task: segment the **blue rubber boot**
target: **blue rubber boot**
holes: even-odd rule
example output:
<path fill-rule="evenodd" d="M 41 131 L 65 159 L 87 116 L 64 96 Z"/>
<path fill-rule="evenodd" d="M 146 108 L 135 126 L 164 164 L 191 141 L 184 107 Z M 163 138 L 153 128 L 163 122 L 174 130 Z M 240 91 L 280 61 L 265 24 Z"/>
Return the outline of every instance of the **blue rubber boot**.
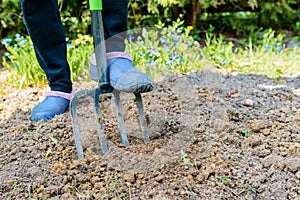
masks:
<path fill-rule="evenodd" d="M 50 120 L 56 116 L 57 115 L 63 114 L 67 109 L 70 101 L 64 98 L 56 96 L 47 96 L 43 101 L 32 109 L 31 116 L 31 120 L 34 121 L 38 121 L 42 120 L 46 121 Z"/>
<path fill-rule="evenodd" d="M 114 59 L 109 59 L 107 62 L 109 69 L 109 75 L 111 86 L 115 89 L 124 92 L 140 93 L 147 92 L 153 90 L 154 84 L 153 79 L 148 75 L 139 71 L 133 64 L 131 61 L 125 58 L 112 58 Z M 90 76 L 92 80 L 97 81 L 98 81 L 97 72 L 97 66 L 92 63 L 91 62 L 90 69 Z"/>

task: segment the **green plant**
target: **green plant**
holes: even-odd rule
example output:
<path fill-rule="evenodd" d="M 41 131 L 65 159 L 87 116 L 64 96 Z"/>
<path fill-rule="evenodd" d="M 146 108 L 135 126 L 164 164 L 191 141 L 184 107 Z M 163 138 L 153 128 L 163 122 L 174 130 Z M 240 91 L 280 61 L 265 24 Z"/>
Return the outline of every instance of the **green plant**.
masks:
<path fill-rule="evenodd" d="M 293 0 L 289 0 L 285 1 L 276 1 L 272 2 L 268 1 L 263 1 L 259 2 L 260 14 L 260 20 L 262 25 L 264 25 L 268 27 L 272 26 L 289 21 L 290 21 L 297 16 L 297 11 L 292 8 L 292 4 L 293 5 L 297 4 L 297 1 Z"/>
<path fill-rule="evenodd" d="M 252 113 L 248 112 L 244 115 L 247 117 L 253 116 L 252 115 Z"/>
<path fill-rule="evenodd" d="M 296 23 L 299 19 L 298 2 L 295 0 L 288 0 L 284 1 L 280 0 L 268 1 L 246 0 L 242 1 L 232 0 L 176 0 L 131 0 L 129 6 L 129 26 L 131 29 L 138 27 L 152 26 L 162 21 L 169 25 L 178 18 L 185 21 L 185 26 L 192 25 L 196 31 L 199 25 L 204 29 L 204 27 L 214 21 L 213 25 L 216 26 L 214 23 L 220 22 L 217 29 L 235 31 L 237 35 L 248 33 L 252 28 L 256 29 L 261 26 L 266 28 L 273 27 L 295 30 Z M 86 35 L 89 31 L 90 19 L 90 14 L 87 0 L 70 1 L 66 0 L 59 0 L 58 4 L 61 15 L 62 22 L 67 36 L 72 39 L 76 39 L 77 35 L 80 34 Z M 25 26 L 23 22 L 21 8 L 19 0 L 0 0 L 0 38 L 10 37 L 17 33 L 26 34 Z M 209 16 L 206 21 L 200 20 L 205 16 Z"/>
<path fill-rule="evenodd" d="M 196 159 L 194 159 L 192 163 L 190 160 L 191 159 L 189 159 L 187 154 L 182 150 L 181 151 L 181 159 L 185 165 L 191 166 L 195 168 L 197 170 L 198 170 L 197 163 L 196 164 Z"/>
<path fill-rule="evenodd" d="M 54 144 L 57 145 L 58 144 L 58 140 L 56 139 L 54 135 L 50 135 L 49 137 Z"/>
<path fill-rule="evenodd" d="M 243 129 L 241 132 L 242 135 L 246 137 L 249 137 L 249 132 L 247 130 Z"/>
<path fill-rule="evenodd" d="M 283 75 L 289 75 L 297 73 L 300 61 L 300 57 L 298 56 L 300 49 L 296 47 L 292 49 L 286 50 L 282 42 L 285 36 L 281 34 L 276 35 L 272 29 L 268 29 L 260 34 L 257 34 L 258 38 L 256 44 L 253 44 L 251 37 L 245 46 L 241 47 L 235 47 L 233 43 L 224 41 L 225 37 L 221 34 L 218 38 L 216 35 L 207 36 L 206 41 L 206 45 L 203 49 L 203 57 L 208 60 L 211 60 L 215 65 L 217 67 L 229 72 L 249 73 L 264 74 L 273 77 L 277 77 Z"/>
<path fill-rule="evenodd" d="M 300 41 L 300 36 L 298 35 L 294 36 L 292 39 L 294 40 L 292 41 L 298 42 L 296 41 Z M 296 22 L 296 31 L 300 32 L 300 22 Z"/>
<path fill-rule="evenodd" d="M 3 66 L 7 68 L 9 72 L 10 76 L 9 80 L 10 84 L 12 84 L 20 88 L 24 86 L 41 85 L 46 83 L 46 77 L 35 58 L 35 53 L 33 49 L 33 45 L 29 37 L 24 37 L 19 34 L 16 34 L 15 38 L 8 38 L 1 41 L 5 46 L 7 50 L 6 54 L 3 58 Z"/>
<path fill-rule="evenodd" d="M 137 27 L 141 27 L 150 26 L 158 23 L 159 21 L 170 22 L 170 18 L 168 16 L 162 15 L 153 14 L 148 8 L 148 2 L 144 0 L 140 1 L 136 0 L 132 1 L 130 1 L 129 7 L 128 22 L 130 28 L 132 29 Z"/>
<path fill-rule="evenodd" d="M 232 180 L 226 176 L 224 174 L 223 176 L 222 174 L 221 179 L 230 183 L 232 182 Z"/>
<path fill-rule="evenodd" d="M 132 0 L 130 3 L 130 24 L 140 25 L 144 26 L 154 24 L 161 20 L 170 23 L 179 17 L 187 23 L 186 25 L 191 25 L 197 27 L 200 23 L 200 18 L 204 15 L 210 13 L 211 17 L 225 14 L 228 15 L 228 20 L 226 26 L 239 32 L 243 32 L 248 29 L 250 29 L 258 24 L 265 27 L 280 26 L 285 28 L 287 24 L 293 26 L 293 21 L 299 19 L 299 15 L 297 1 L 293 0 L 282 1 L 278 0 L 272 1 L 265 1 L 247 0 L 243 1 L 231 0 L 214 0 L 210 1 L 206 0 L 176 0 L 178 1 L 170 0 Z M 249 17 L 251 17 L 250 24 L 245 24 L 245 22 L 249 22 Z M 224 15 L 221 20 L 224 24 L 223 20 Z"/>
<path fill-rule="evenodd" d="M 11 36 L 19 32 L 25 32 L 25 27 L 22 20 L 21 14 L 20 1 L 18 0 L 0 0 L 0 38 L 4 36 Z"/>
<path fill-rule="evenodd" d="M 3 59 L 3 66 L 7 68 L 10 74 L 8 81 L 11 84 L 19 88 L 36 85 L 43 85 L 47 83 L 46 76 L 42 69 L 40 67 L 36 59 L 34 50 L 32 42 L 29 37 L 24 37 L 19 34 L 15 34 L 17 35 L 13 38 L 7 38 L 2 40 L 2 44 L 6 47 L 7 51 Z M 78 35 L 78 39 L 74 40 L 67 44 L 68 60 L 70 67 L 71 73 L 71 77 L 72 81 L 76 81 L 80 77 L 87 78 L 89 74 L 88 66 L 89 60 L 89 55 L 93 52 L 92 37 L 85 35 Z"/>
<path fill-rule="evenodd" d="M 206 34 L 206 44 L 204 48 L 203 49 L 204 56 L 208 57 L 210 61 L 211 59 L 214 63 L 218 63 L 218 67 L 222 68 L 222 66 L 231 66 L 234 61 L 234 55 L 233 46 L 234 46 L 232 42 L 225 43 L 224 41 L 225 37 L 224 35 L 220 35 L 218 39 L 217 36 L 213 34 Z"/>
<path fill-rule="evenodd" d="M 69 65 L 70 63 L 71 76 L 71 80 L 74 81 L 78 81 L 80 77 L 84 79 L 85 80 L 89 79 L 89 60 L 90 56 L 93 51 L 93 41 L 92 36 L 79 34 L 75 40 L 70 41 L 70 43 L 67 43 L 68 59 Z"/>
<path fill-rule="evenodd" d="M 275 30 L 269 29 L 258 33 L 254 33 L 245 41 L 242 47 L 236 46 L 231 42 L 225 41 L 225 36 L 221 35 L 217 36 L 211 32 L 206 34 L 206 44 L 202 49 L 198 42 L 194 39 L 193 27 L 189 26 L 185 29 L 183 21 L 177 19 L 172 25 L 166 26 L 161 22 L 154 27 L 129 30 L 126 42 L 126 51 L 131 54 L 135 65 L 142 71 L 146 72 L 154 77 L 158 77 L 169 73 L 180 74 L 198 70 L 205 69 L 208 63 L 213 63 L 215 67 L 219 68 L 227 72 L 249 73 L 264 74 L 274 77 L 278 77 L 285 74 L 292 74 L 298 71 L 300 60 L 299 54 L 300 48 L 289 49 L 285 49 L 283 42 L 285 35 L 281 34 L 275 34 Z M 13 38 L 2 39 L 2 43 L 7 49 L 3 64 L 10 72 L 9 82 L 20 88 L 26 86 L 41 85 L 46 83 L 46 78 L 44 73 L 39 66 L 36 60 L 31 40 L 18 34 Z M 88 79 L 89 72 L 88 68 L 89 62 L 89 57 L 93 50 L 92 40 L 91 36 L 79 34 L 77 40 L 71 40 L 67 39 L 68 60 L 71 68 L 71 78 L 73 82 L 82 79 Z"/>
<path fill-rule="evenodd" d="M 62 22 L 67 36 L 75 40 L 78 34 L 87 34 L 89 30 L 90 20 L 90 13 L 88 7 L 88 0 L 71 1 L 63 0 L 59 0 L 58 4 L 61 15 Z M 23 21 L 21 8 L 19 0 L 0 0 L 0 38 L 11 37 L 17 33 L 21 33 L 22 35 L 26 34 L 25 26 Z"/>
<path fill-rule="evenodd" d="M 59 8 L 60 10 L 62 23 L 66 33 L 67 37 L 71 38 L 72 40 L 77 39 L 78 34 L 86 35 L 89 31 L 89 26 L 91 22 L 90 13 L 87 0 L 72 1 L 60 0 L 59 3 Z"/>
<path fill-rule="evenodd" d="M 196 70 L 201 68 L 204 65 L 203 62 L 199 43 L 194 40 L 192 36 L 190 36 L 190 29 L 184 28 L 182 21 L 178 20 L 171 25 L 173 26 L 164 27 L 164 23 L 159 23 L 156 27 L 152 27 L 140 29 L 131 30 L 126 43 L 127 46 L 126 51 L 132 55 L 134 62 L 138 68 L 154 77 L 166 74 L 173 73 L 178 74 Z"/>
<path fill-rule="evenodd" d="M 29 200 L 37 200 L 37 198 L 33 198 L 32 195 L 32 191 L 31 193 L 32 187 L 32 183 L 29 183 L 27 187 L 27 195 L 28 193 Z"/>
<path fill-rule="evenodd" d="M 107 185 L 105 187 L 103 193 L 107 195 L 109 195 L 109 197 L 116 199 L 128 199 L 127 194 L 123 192 L 122 184 L 124 184 L 124 182 L 122 178 L 117 178 L 119 177 L 115 176 L 113 181 L 112 181 Z"/>

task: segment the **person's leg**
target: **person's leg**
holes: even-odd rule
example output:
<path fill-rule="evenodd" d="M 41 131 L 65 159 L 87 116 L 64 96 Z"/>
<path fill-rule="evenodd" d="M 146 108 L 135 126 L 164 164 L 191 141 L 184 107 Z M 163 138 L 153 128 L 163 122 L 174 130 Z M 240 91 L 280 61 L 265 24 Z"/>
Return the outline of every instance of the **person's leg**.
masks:
<path fill-rule="evenodd" d="M 128 0 L 103 0 L 103 20 L 105 40 L 107 53 L 109 72 L 109 76 L 111 85 L 116 89 L 121 91 L 130 92 L 147 92 L 153 90 L 153 82 L 152 78 L 148 75 L 141 72 L 136 69 L 132 63 L 131 56 L 125 53 L 125 40 L 127 27 L 128 15 Z M 91 79 L 97 81 L 99 77 L 96 77 L 96 64 L 94 55 L 92 55 L 91 60 Z"/>
<path fill-rule="evenodd" d="M 102 10 L 103 16 L 104 34 L 106 41 L 106 48 L 107 52 L 124 52 L 125 48 L 125 44 L 124 42 L 126 35 L 127 28 L 128 22 L 128 5 L 129 1 L 127 0 L 103 0 L 103 12 Z"/>
<path fill-rule="evenodd" d="M 21 5 L 24 19 L 27 30 L 33 42 L 37 59 L 40 65 L 45 72 L 48 80 L 51 91 L 47 95 L 46 99 L 32 110 L 31 119 L 35 121 L 52 119 L 55 115 L 62 114 L 68 107 L 71 96 L 72 88 L 72 83 L 70 79 L 70 71 L 66 55 L 66 45 L 64 29 L 63 29 L 57 4 L 57 0 L 21 0 Z"/>

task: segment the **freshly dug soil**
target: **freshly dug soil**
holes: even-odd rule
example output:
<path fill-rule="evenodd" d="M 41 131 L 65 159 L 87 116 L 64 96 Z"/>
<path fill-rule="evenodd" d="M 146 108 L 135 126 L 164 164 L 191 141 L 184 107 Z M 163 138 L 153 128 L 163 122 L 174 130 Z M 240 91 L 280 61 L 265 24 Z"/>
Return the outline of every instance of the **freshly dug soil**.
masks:
<path fill-rule="evenodd" d="M 85 154 L 84 160 L 78 160 L 72 130 L 71 116 L 68 112 L 48 122 L 30 122 L 30 109 L 44 98 L 46 88 L 33 88 L 17 91 L 6 85 L 1 85 L 5 95 L 0 96 L 0 199 L 27 199 L 31 198 L 44 199 L 281 199 L 300 199 L 300 77 L 273 79 L 258 75 L 225 75 L 210 71 L 200 71 L 180 76 L 171 75 L 156 82 L 154 91 L 142 95 L 147 119 L 150 141 L 147 145 L 143 144 L 142 135 L 139 129 L 133 94 L 121 94 L 125 120 L 130 146 L 125 148 L 120 140 L 113 96 L 109 94 L 100 96 L 101 107 L 105 130 L 109 147 L 107 154 L 101 155 L 96 129 L 96 120 L 93 114 L 93 104 L 89 98 L 82 98 L 78 104 L 78 113 Z M 96 83 L 83 82 L 74 84 L 76 89 L 96 88 Z"/>

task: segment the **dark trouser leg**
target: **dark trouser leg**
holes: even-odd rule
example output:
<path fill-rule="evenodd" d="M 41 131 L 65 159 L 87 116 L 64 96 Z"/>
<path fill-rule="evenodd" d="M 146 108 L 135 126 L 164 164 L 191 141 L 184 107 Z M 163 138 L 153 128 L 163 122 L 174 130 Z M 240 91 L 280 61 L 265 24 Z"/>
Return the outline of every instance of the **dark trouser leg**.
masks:
<path fill-rule="evenodd" d="M 106 41 L 106 46 L 107 52 L 121 51 L 122 53 L 125 49 L 125 45 L 124 40 L 126 36 L 125 30 L 126 31 L 127 30 L 128 14 L 128 6 L 129 0 L 103 0 L 103 15 L 104 33 Z"/>
<path fill-rule="evenodd" d="M 106 40 L 106 44 L 107 52 L 123 52 L 125 49 L 125 45 L 124 40 L 126 36 L 127 25 L 128 17 L 128 0 L 103 0 L 103 19 L 105 36 Z M 117 58 L 108 60 L 109 70 L 109 74 L 110 82 L 113 88 L 120 91 L 129 92 L 133 92 L 138 93 L 151 91 L 153 88 L 153 81 L 151 77 L 146 74 L 142 73 L 136 69 L 131 61 L 125 57 L 121 53 Z"/>
<path fill-rule="evenodd" d="M 72 84 L 70 78 L 70 71 L 66 56 L 66 46 L 65 35 L 63 27 L 61 21 L 57 3 L 57 0 L 21 0 L 21 4 L 25 23 L 29 34 L 33 42 L 36 53 L 37 58 L 40 65 L 45 72 L 47 76 L 51 90 L 55 91 L 59 91 L 63 92 L 70 93 L 72 89 Z"/>

